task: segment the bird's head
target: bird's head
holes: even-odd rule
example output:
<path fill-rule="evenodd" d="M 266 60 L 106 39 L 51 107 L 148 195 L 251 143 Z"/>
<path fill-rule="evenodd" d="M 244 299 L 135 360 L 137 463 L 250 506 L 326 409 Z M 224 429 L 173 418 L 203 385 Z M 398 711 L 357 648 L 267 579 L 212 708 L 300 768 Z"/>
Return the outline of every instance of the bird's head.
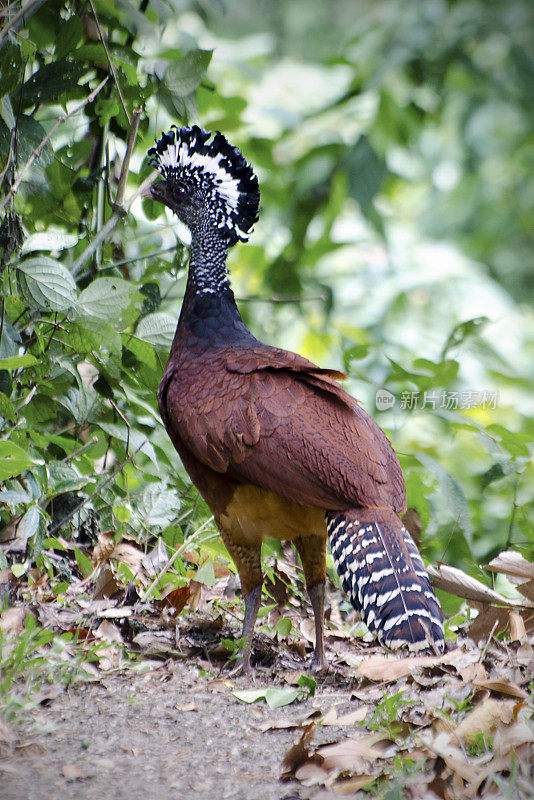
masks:
<path fill-rule="evenodd" d="M 233 246 L 238 240 L 246 241 L 252 226 L 257 219 L 260 196 L 257 177 L 237 147 L 232 146 L 219 131 L 211 138 L 212 134 L 196 126 L 179 128 L 174 126 L 164 134 L 148 152 L 152 164 L 160 173 L 163 179 L 152 184 L 149 190 L 150 196 L 168 206 L 191 231 L 192 235 L 202 228 L 210 227 L 216 230 Z"/>

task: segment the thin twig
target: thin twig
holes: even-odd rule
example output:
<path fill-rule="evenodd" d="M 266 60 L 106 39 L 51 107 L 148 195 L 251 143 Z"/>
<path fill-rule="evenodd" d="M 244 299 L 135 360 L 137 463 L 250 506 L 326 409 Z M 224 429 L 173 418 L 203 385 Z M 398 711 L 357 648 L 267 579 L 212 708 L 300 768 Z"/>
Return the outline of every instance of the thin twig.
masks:
<path fill-rule="evenodd" d="M 109 234 L 116 226 L 135 200 L 154 180 L 157 174 L 155 169 L 137 189 L 121 208 L 121 211 L 116 210 L 84 251 L 80 255 L 73 265 L 71 270 L 71 274 L 76 277 L 86 263 L 91 257 L 102 241 L 104 241 Z"/>
<path fill-rule="evenodd" d="M 90 0 L 89 1 L 98 31 L 100 39 L 104 48 L 113 79 L 116 85 L 121 103 L 125 114 L 129 124 L 131 124 L 131 120 L 127 110 L 120 86 L 115 66 L 112 61 L 105 41 L 96 10 L 92 1 Z"/>
<path fill-rule="evenodd" d="M 264 297 L 256 295 L 251 295 L 235 298 L 240 302 L 261 302 L 277 304 L 310 302 L 313 301 L 326 301 L 326 295 L 319 295 L 301 296 L 297 295 L 293 296 L 282 296 Z"/>
<path fill-rule="evenodd" d="M 115 206 L 122 208 L 127 180 L 129 172 L 130 159 L 136 140 L 142 109 L 134 109 L 130 127 L 126 153 L 124 157 L 121 169 L 116 197 Z"/>
<path fill-rule="evenodd" d="M 160 579 L 168 570 L 181 553 L 189 546 L 191 545 L 198 536 L 209 524 L 213 522 L 213 516 L 204 522 L 187 540 L 185 540 L 182 544 L 173 554 L 146 590 L 141 598 L 141 602 L 146 602 L 152 591 Z"/>
<path fill-rule="evenodd" d="M 13 147 L 15 139 L 16 129 L 17 128 L 13 128 L 11 132 L 10 144 L 7 158 L 6 163 L 4 168 L 0 174 L 0 188 L 5 176 L 10 166 L 13 153 Z"/>
<path fill-rule="evenodd" d="M 71 111 L 66 114 L 59 117 L 56 123 L 41 141 L 31 154 L 28 160 L 21 170 L 16 181 L 15 181 L 4 199 L 0 204 L 0 210 L 6 205 L 9 200 L 17 191 L 25 175 L 28 170 L 39 156 L 47 143 L 62 124 L 71 117 L 77 113 L 94 100 L 94 99 L 108 81 L 110 76 L 107 76 L 82 102 Z"/>
<path fill-rule="evenodd" d="M 517 479 L 514 486 L 514 493 L 512 510 L 509 523 L 508 532 L 506 543 L 504 549 L 508 550 L 510 546 L 513 534 L 513 530 L 515 522 L 515 518 L 518 506 L 517 503 L 518 488 L 519 482 Z"/>
<path fill-rule="evenodd" d="M 0 34 L 0 46 L 9 31 L 9 30 L 15 26 L 21 18 L 28 14 L 33 7 L 38 4 L 42 4 L 44 0 L 29 0 L 9 22 L 6 22 Z M 4 11 L 9 10 L 16 3 L 11 3 Z"/>
<path fill-rule="evenodd" d="M 98 437 L 95 435 L 87 442 L 62 459 L 63 462 L 67 462 L 78 455 L 98 442 Z"/>

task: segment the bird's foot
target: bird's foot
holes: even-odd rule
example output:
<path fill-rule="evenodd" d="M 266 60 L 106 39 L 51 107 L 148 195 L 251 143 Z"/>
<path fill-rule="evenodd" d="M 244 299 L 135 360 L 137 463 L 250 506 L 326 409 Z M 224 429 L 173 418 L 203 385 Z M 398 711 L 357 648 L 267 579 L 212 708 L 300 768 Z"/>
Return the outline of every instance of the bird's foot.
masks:
<path fill-rule="evenodd" d="M 328 661 L 326 659 L 323 653 L 318 653 L 315 651 L 312 657 L 310 664 L 310 671 L 315 673 L 319 673 L 327 671 L 329 667 Z"/>

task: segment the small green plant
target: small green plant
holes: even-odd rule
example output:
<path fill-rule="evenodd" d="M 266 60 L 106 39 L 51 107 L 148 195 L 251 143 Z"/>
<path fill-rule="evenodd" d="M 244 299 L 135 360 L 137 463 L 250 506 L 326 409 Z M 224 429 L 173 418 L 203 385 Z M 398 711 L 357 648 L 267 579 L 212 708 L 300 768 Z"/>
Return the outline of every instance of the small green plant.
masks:
<path fill-rule="evenodd" d="M 58 635 L 52 631 L 41 628 L 31 615 L 26 615 L 23 632 L 15 634 L 0 634 L 0 716 L 9 721 L 15 721 L 34 707 L 33 695 L 47 682 L 62 683 L 68 687 L 77 677 L 88 677 L 83 664 L 98 659 L 98 651 L 108 646 L 108 642 L 98 641 L 88 647 L 79 642 L 76 633 L 68 632 Z"/>
<path fill-rule="evenodd" d="M 490 751 L 491 751 L 493 743 L 493 737 L 489 736 L 482 732 L 467 737 L 466 748 L 468 754 L 477 757 L 485 754 Z"/>
<path fill-rule="evenodd" d="M 403 731 L 403 726 L 400 721 L 401 709 L 415 705 L 415 701 L 402 699 L 406 691 L 404 690 L 387 697 L 385 691 L 383 694 L 384 698 L 382 702 L 378 704 L 370 721 L 367 726 L 369 729 L 384 731 L 389 734 L 394 738 Z"/>
<path fill-rule="evenodd" d="M 31 693 L 41 685 L 41 676 L 46 664 L 46 658 L 38 651 L 43 647 L 49 644 L 54 637 L 52 632 L 38 628 L 33 616 L 28 615 L 25 620 L 25 629 L 20 633 L 3 635 L 0 631 L 0 712 L 7 720 L 11 720 L 20 712 L 29 706 Z"/>
<path fill-rule="evenodd" d="M 236 661 L 242 659 L 244 650 L 246 645 L 247 637 L 242 637 L 236 640 L 225 638 L 221 639 L 221 643 L 229 653 L 228 661 Z"/>

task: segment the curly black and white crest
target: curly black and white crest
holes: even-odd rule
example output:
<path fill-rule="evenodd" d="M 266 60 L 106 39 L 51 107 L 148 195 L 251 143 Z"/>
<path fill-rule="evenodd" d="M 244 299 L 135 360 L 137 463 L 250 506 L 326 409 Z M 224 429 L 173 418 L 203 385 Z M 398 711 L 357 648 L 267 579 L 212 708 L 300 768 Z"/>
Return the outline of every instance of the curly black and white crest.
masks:
<path fill-rule="evenodd" d="M 257 177 L 237 147 L 232 146 L 220 132 L 216 132 L 211 141 L 212 134 L 195 125 L 190 128 L 173 126 L 171 130 L 164 134 L 148 152 L 152 164 L 168 182 L 183 181 L 205 192 L 208 205 L 216 226 L 225 230 L 233 245 L 239 240 L 246 241 L 252 225 L 257 221 L 260 196 Z"/>

